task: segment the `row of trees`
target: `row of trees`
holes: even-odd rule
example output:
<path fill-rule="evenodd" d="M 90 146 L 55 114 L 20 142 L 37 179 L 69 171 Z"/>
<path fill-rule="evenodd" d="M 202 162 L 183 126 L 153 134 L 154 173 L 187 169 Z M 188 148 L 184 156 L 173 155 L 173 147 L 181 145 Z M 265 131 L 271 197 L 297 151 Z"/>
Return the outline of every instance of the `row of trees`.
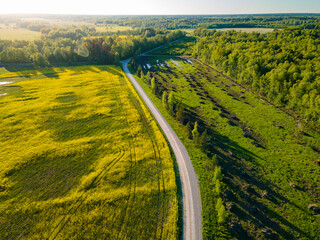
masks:
<path fill-rule="evenodd" d="M 64 63 L 83 62 L 105 64 L 115 63 L 122 59 L 130 57 L 158 46 L 180 38 L 186 34 L 181 31 L 166 31 L 158 34 L 158 31 L 149 29 L 136 31 L 144 35 L 128 35 L 124 36 L 116 34 L 112 36 L 98 37 L 91 37 L 89 32 L 81 29 L 52 28 L 54 29 L 42 29 L 42 39 L 30 42 L 26 41 L 16 41 L 0 40 L 0 62 L 5 63 L 32 63 L 38 67 L 44 67 L 56 63 Z M 146 31 L 148 36 L 145 36 Z"/>
<path fill-rule="evenodd" d="M 197 31 L 197 35 L 205 34 L 197 43 L 193 50 L 193 55 L 214 66 L 233 78 L 240 83 L 248 86 L 255 91 L 277 104 L 293 110 L 309 120 L 320 121 L 320 50 L 319 46 L 320 42 L 320 30 L 304 30 L 299 28 L 295 28 L 263 34 L 255 33 L 242 33 L 233 31 L 225 32 L 213 32 L 208 35 L 208 30 Z"/>
<path fill-rule="evenodd" d="M 167 92 L 166 90 L 162 90 L 162 86 L 156 81 L 155 77 L 152 77 L 149 71 L 145 75 L 140 64 L 137 68 L 134 61 L 130 65 L 136 68 L 137 75 L 146 83 L 150 86 L 153 94 L 160 98 L 161 97 L 163 107 L 181 124 L 185 125 L 185 136 L 192 140 L 195 146 L 205 152 L 210 143 L 210 138 L 208 135 L 207 129 L 204 129 L 200 134 L 198 121 L 193 122 L 192 124 L 188 116 L 186 106 L 182 102 L 177 100 L 173 91 Z M 207 191 L 208 197 L 212 200 L 211 204 L 206 206 L 206 211 L 215 212 L 217 216 L 216 219 L 219 224 L 224 224 L 228 218 L 228 214 L 222 200 L 221 195 L 222 181 L 223 175 L 221 171 L 221 167 L 219 166 L 217 157 L 215 154 L 210 161 L 209 158 L 206 164 L 206 168 L 209 170 L 208 181 L 210 183 L 210 187 L 208 188 L 209 194 Z"/>

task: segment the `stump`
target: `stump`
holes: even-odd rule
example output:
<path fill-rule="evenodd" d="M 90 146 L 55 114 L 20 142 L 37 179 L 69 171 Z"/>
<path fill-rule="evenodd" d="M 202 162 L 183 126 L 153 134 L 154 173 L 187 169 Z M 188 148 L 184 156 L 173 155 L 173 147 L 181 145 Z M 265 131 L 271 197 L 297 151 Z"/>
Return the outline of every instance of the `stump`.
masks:
<path fill-rule="evenodd" d="M 308 209 L 314 211 L 316 213 L 320 213 L 320 209 L 317 204 L 309 204 Z"/>
<path fill-rule="evenodd" d="M 298 188 L 298 186 L 294 183 L 290 183 L 290 186 L 294 188 Z"/>

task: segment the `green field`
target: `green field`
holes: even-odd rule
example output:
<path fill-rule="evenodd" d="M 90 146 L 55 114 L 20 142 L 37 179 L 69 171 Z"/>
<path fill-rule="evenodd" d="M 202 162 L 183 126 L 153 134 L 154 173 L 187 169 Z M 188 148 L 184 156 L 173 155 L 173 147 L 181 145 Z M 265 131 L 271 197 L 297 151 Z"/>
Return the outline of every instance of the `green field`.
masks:
<path fill-rule="evenodd" d="M 229 239 L 233 237 L 244 239 L 317 239 L 320 235 L 320 216 L 308 209 L 309 204 L 320 204 L 320 169 L 315 162 L 320 159 L 320 134 L 304 127 L 292 117 L 286 114 L 252 93 L 243 88 L 210 67 L 192 58 L 187 58 L 190 62 L 180 58 L 157 56 L 144 56 L 135 61 L 143 66 L 148 63 L 152 66 L 150 70 L 160 92 L 165 90 L 169 93 L 173 91 L 177 99 L 185 109 L 184 118 L 184 125 L 188 122 L 192 129 L 194 122 L 198 121 L 200 133 L 207 131 L 209 140 L 207 146 L 202 152 L 198 149 L 190 138 L 190 129 L 176 121 L 163 106 L 160 97 L 154 95 L 145 80 L 140 80 L 140 83 L 160 110 L 166 117 L 186 146 L 198 174 L 200 182 L 203 212 L 203 225 L 204 239 L 213 239 L 218 238 Z M 208 164 L 213 155 L 217 155 L 223 173 L 222 196 L 229 213 L 228 224 L 218 224 L 214 202 L 217 201 L 216 188 L 212 181 L 212 174 Z M 168 52 L 167 46 L 164 51 Z"/>
<path fill-rule="evenodd" d="M 191 55 L 192 53 L 192 49 L 196 42 L 196 38 L 194 37 L 185 37 L 183 38 L 178 40 L 170 44 L 164 46 L 160 48 L 155 50 L 148 53 L 148 55 L 171 55 L 176 56 L 187 55 Z"/>
<path fill-rule="evenodd" d="M 126 26 L 122 26 L 110 24 L 111 25 L 103 26 L 97 26 L 95 27 L 98 32 L 114 32 L 123 31 L 132 30 L 132 27 Z"/>
<path fill-rule="evenodd" d="M 39 40 L 40 38 L 41 33 L 39 32 L 33 31 L 23 28 L 17 28 L 12 25 L 8 26 L 4 25 L 5 24 L 0 24 L 0 40 L 25 40 L 30 41 L 35 40 Z"/>
<path fill-rule="evenodd" d="M 274 31 L 274 29 L 272 28 L 222 28 L 220 29 L 215 29 L 218 31 L 230 31 L 232 30 L 241 32 L 250 33 L 255 32 L 262 33 L 266 33 Z"/>
<path fill-rule="evenodd" d="M 167 143 L 155 122 L 123 73 L 118 67 L 108 66 L 84 66 L 80 67 L 52 68 L 11 72 L 1 69 L 0 81 L 12 81 L 10 85 L 2 86 L 1 91 L 9 94 L 0 98 L 0 239 L 178 239 L 178 211 L 177 188 L 173 160 Z"/>

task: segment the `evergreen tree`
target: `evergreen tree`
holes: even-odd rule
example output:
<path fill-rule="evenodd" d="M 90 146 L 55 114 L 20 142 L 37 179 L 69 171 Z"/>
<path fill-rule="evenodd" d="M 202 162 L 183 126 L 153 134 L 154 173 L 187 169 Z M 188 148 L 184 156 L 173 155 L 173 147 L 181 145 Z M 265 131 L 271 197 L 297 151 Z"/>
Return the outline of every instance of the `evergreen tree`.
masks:
<path fill-rule="evenodd" d="M 224 206 L 221 198 L 218 198 L 217 202 L 216 203 L 216 209 L 218 217 L 218 223 L 222 224 L 223 223 L 226 221 L 227 217 L 227 215 L 228 215 Z"/>
<path fill-rule="evenodd" d="M 221 192 L 221 183 L 218 179 L 215 183 L 215 191 L 217 196 L 220 196 Z"/>
<path fill-rule="evenodd" d="M 216 166 L 214 171 L 213 182 L 216 182 L 221 180 L 223 176 L 222 173 L 221 168 L 217 166 Z"/>
<path fill-rule="evenodd" d="M 218 166 L 218 162 L 217 155 L 213 155 L 211 160 L 209 160 L 206 162 L 206 166 L 210 172 L 213 172 L 215 168 L 216 167 Z"/>
<path fill-rule="evenodd" d="M 192 139 L 192 127 L 190 122 L 189 121 L 186 125 L 185 130 L 186 128 L 186 134 L 189 139 Z"/>
<path fill-rule="evenodd" d="M 207 128 L 201 135 L 199 141 L 199 143 L 202 149 L 204 150 L 207 146 L 209 140 L 208 137 Z"/>
<path fill-rule="evenodd" d="M 162 96 L 162 104 L 167 110 L 168 108 L 168 95 L 166 91 L 163 91 Z"/>
<path fill-rule="evenodd" d="M 151 73 L 148 71 L 146 75 L 146 80 L 148 85 L 149 84 L 150 86 L 151 82 Z"/>
<path fill-rule="evenodd" d="M 194 142 L 198 147 L 199 145 L 200 135 L 198 131 L 198 123 L 196 120 L 194 127 L 194 129 L 192 131 L 192 137 Z"/>
<path fill-rule="evenodd" d="M 182 124 L 184 124 L 185 120 L 185 110 L 183 105 L 181 101 L 177 104 L 176 111 L 176 120 L 177 120 Z"/>
<path fill-rule="evenodd" d="M 170 92 L 170 93 L 168 97 L 168 105 L 169 111 L 171 115 L 175 116 L 175 107 L 176 101 L 175 97 L 174 92 Z"/>
<path fill-rule="evenodd" d="M 142 81 L 146 81 L 146 78 L 142 70 L 140 77 Z"/>
<path fill-rule="evenodd" d="M 143 73 L 143 70 L 140 64 L 137 69 L 137 76 L 140 77 L 141 77 L 141 73 Z"/>
<path fill-rule="evenodd" d="M 151 85 L 152 93 L 156 95 L 158 94 L 158 89 L 156 81 L 154 77 L 153 77 L 151 81 Z"/>

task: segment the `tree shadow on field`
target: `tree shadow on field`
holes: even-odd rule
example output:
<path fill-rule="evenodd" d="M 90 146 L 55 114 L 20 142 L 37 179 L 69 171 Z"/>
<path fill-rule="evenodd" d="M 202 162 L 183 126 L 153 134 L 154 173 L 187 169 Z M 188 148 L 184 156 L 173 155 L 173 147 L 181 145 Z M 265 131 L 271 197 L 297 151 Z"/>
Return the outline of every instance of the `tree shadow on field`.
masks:
<path fill-rule="evenodd" d="M 34 71 L 34 73 L 39 72 L 40 72 L 40 74 L 47 77 L 48 78 L 57 78 L 59 77 L 57 73 L 54 69 L 55 68 L 36 68 L 30 63 L 29 65 L 28 63 L 18 64 L 14 63 L 16 64 L 6 64 L 0 65 L 0 67 L 4 67 L 7 71 L 12 72 L 17 72 L 30 71 Z M 22 77 L 24 76 L 22 72 L 20 75 Z M 30 75 L 28 72 L 26 77 L 27 77 Z"/>
<path fill-rule="evenodd" d="M 102 140 L 97 140 L 92 142 L 91 142 L 89 146 L 78 147 L 78 149 L 70 149 L 66 152 L 61 153 L 59 149 L 52 149 L 42 153 L 33 156 L 23 164 L 10 171 L 6 174 L 10 181 L 14 183 L 9 192 L 8 197 L 21 196 L 36 200 L 46 200 L 61 197 L 67 195 L 72 188 L 79 183 L 80 178 L 90 172 L 90 166 L 99 156 L 97 151 L 103 142 Z"/>
<path fill-rule="evenodd" d="M 248 150 L 240 146 L 235 142 L 217 132 L 210 130 L 212 141 L 208 148 L 208 153 L 217 155 L 224 175 L 224 182 L 233 193 L 231 197 L 224 198 L 228 202 L 234 202 L 236 206 L 232 213 L 237 216 L 238 220 L 244 221 L 249 224 L 254 225 L 256 229 L 272 229 L 269 237 L 273 238 L 278 235 L 285 239 L 295 239 L 293 232 L 303 236 L 308 239 L 313 239 L 307 233 L 303 231 L 296 225 L 286 219 L 271 208 L 262 202 L 263 193 L 267 192 L 269 197 L 268 201 L 270 201 L 277 205 L 285 203 L 290 203 L 290 201 L 278 192 L 279 189 L 269 181 L 263 173 L 267 171 L 256 161 L 259 157 Z M 289 232 L 281 227 L 281 223 L 292 230 Z M 246 234 L 242 233 L 243 237 L 237 236 L 241 239 L 247 239 Z M 295 206 L 301 210 L 298 206 Z"/>
<path fill-rule="evenodd" d="M 88 65 L 86 66 L 72 67 L 71 69 L 74 73 L 79 74 L 83 74 L 89 72 L 100 73 L 107 72 L 117 76 L 122 77 L 124 76 L 123 72 L 115 66 L 95 65 Z"/>
<path fill-rule="evenodd" d="M 302 236 L 308 239 L 312 239 L 310 235 L 303 231 L 296 225 L 292 222 L 290 222 L 272 208 L 264 203 L 264 193 L 268 194 L 268 202 L 278 205 L 285 203 L 292 204 L 290 201 L 279 193 L 280 189 L 269 181 L 266 176 L 267 172 L 257 161 L 260 157 L 247 149 L 241 146 L 236 142 L 214 130 L 214 126 L 191 109 L 187 112 L 188 118 L 192 122 L 198 121 L 198 130 L 200 134 L 206 130 L 210 140 L 205 150 L 210 160 L 213 155 L 217 155 L 220 166 L 224 175 L 223 181 L 232 192 L 231 196 L 224 197 L 226 203 L 231 203 L 234 207 L 230 213 L 232 221 L 241 222 L 245 221 L 241 232 L 233 232 L 238 239 L 249 239 L 253 236 L 257 238 L 263 229 L 270 229 L 271 231 L 267 233 L 266 238 L 276 239 L 280 236 L 285 239 L 294 239 L 297 235 Z M 280 226 L 284 225 L 291 230 L 289 231 Z M 303 211 L 308 211 L 297 206 L 293 206 Z"/>
<path fill-rule="evenodd" d="M 35 68 L 35 71 L 39 71 L 42 75 L 48 78 L 57 78 L 55 79 L 59 78 L 58 72 L 54 70 L 56 69 L 52 68 Z"/>

